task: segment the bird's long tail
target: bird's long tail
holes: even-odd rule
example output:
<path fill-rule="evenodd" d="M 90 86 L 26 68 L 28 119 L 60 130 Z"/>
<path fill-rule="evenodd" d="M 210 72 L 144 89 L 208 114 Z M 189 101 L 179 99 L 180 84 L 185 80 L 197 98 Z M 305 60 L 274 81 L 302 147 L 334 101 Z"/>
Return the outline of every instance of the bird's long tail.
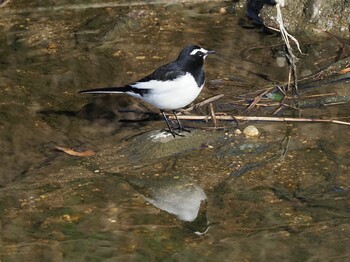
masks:
<path fill-rule="evenodd" d="M 120 93 L 124 93 L 130 91 L 130 87 L 126 86 L 122 87 L 107 87 L 103 88 L 91 89 L 79 91 L 79 93 L 86 94 L 105 94 Z"/>

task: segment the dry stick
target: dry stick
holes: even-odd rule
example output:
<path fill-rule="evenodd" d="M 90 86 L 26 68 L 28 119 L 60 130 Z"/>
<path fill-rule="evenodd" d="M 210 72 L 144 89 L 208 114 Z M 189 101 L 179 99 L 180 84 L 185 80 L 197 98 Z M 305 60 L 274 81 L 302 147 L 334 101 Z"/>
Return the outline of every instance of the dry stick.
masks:
<path fill-rule="evenodd" d="M 276 88 L 274 87 L 270 87 L 272 88 L 269 88 L 257 96 L 256 96 L 252 102 L 248 107 L 246 110 L 247 111 L 254 107 L 255 106 L 259 103 L 263 96 L 272 90 Z"/>
<path fill-rule="evenodd" d="M 269 103 L 271 104 L 263 103 L 258 103 L 257 102 L 256 107 L 274 107 L 279 106 L 282 104 L 280 103 Z M 239 105 L 244 106 L 248 106 L 251 104 L 249 103 L 242 103 Z M 238 105 L 238 103 L 235 104 Z"/>
<path fill-rule="evenodd" d="M 277 115 L 280 111 L 284 109 L 285 105 L 284 107 L 284 104 L 280 104 L 278 108 L 273 112 L 273 115 Z"/>
<path fill-rule="evenodd" d="M 245 121 L 258 121 L 279 122 L 303 122 L 324 123 L 330 123 L 350 126 L 350 122 L 341 121 L 332 119 L 327 119 L 307 118 L 303 118 L 281 117 L 270 117 L 248 116 L 239 116 L 221 115 L 217 115 L 215 116 L 216 120 L 229 121 L 234 121 L 238 120 Z M 210 116 L 180 115 L 178 115 L 178 119 L 183 120 L 209 120 L 213 118 Z M 171 119 L 175 119 L 174 116 L 169 115 L 170 120 Z"/>
<path fill-rule="evenodd" d="M 10 0 L 2 0 L 4 1 L 0 2 L 0 8 L 4 7 L 6 4 L 10 2 Z"/>
<path fill-rule="evenodd" d="M 278 90 L 284 95 L 283 99 L 280 101 L 279 106 L 276 111 L 272 114 L 275 115 L 279 112 L 285 108 L 285 104 L 283 103 L 287 96 L 287 94 L 285 88 L 281 89 L 283 88 L 279 85 L 277 85 Z M 289 90 L 290 82 L 290 73 L 289 71 L 289 76 L 287 90 Z"/>
<path fill-rule="evenodd" d="M 327 96 L 335 96 L 338 94 L 336 93 L 327 93 L 323 94 L 316 94 L 312 95 L 304 96 L 304 98 L 315 98 Z"/>
<path fill-rule="evenodd" d="M 283 88 L 279 85 L 276 86 L 279 91 L 286 97 L 287 96 L 286 92 L 284 88 L 282 89 Z"/>
<path fill-rule="evenodd" d="M 210 102 L 209 106 L 211 118 L 213 123 L 213 127 L 215 127 L 216 129 L 217 125 L 217 121 L 216 116 L 214 110 L 213 104 L 211 103 Z"/>
<path fill-rule="evenodd" d="M 222 98 L 225 95 L 223 94 L 219 94 L 204 100 L 190 107 L 180 111 L 183 112 L 187 112 L 191 111 L 196 108 L 200 107 L 209 103 L 211 103 Z"/>

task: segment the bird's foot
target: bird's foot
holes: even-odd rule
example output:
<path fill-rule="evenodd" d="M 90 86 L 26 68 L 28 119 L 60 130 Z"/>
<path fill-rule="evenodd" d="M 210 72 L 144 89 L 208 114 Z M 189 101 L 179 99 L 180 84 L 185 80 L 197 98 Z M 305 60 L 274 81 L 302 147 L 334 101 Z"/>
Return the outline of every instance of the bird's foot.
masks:
<path fill-rule="evenodd" d="M 171 129 L 172 130 L 166 129 L 161 130 L 164 132 L 169 133 L 175 138 L 177 136 L 183 137 L 186 135 L 182 134 L 180 133 L 182 132 L 177 132 Z"/>
<path fill-rule="evenodd" d="M 167 130 L 168 132 L 172 134 L 174 138 L 177 136 L 183 137 L 185 136 L 183 133 L 182 135 L 180 129 L 179 132 L 177 132 L 173 130 Z"/>

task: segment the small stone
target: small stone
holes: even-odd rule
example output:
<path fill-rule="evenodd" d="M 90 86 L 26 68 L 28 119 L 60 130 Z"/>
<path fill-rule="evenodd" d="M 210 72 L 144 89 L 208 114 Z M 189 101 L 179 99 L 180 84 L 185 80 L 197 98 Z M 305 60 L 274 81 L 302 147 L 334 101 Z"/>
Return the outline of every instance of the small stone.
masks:
<path fill-rule="evenodd" d="M 312 71 L 307 69 L 308 70 L 303 70 L 300 75 L 302 77 L 306 77 L 311 75 L 314 73 Z"/>
<path fill-rule="evenodd" d="M 122 53 L 122 51 L 118 50 L 116 51 L 111 55 L 115 57 L 120 57 Z"/>
<path fill-rule="evenodd" d="M 249 126 L 247 126 L 243 131 L 244 134 L 249 137 L 255 137 L 259 135 L 259 131 L 255 126 L 251 125 Z"/>
<path fill-rule="evenodd" d="M 227 12 L 226 8 L 222 7 L 221 7 L 219 11 L 221 14 L 226 14 Z"/>
<path fill-rule="evenodd" d="M 286 66 L 286 62 L 287 62 L 285 57 L 277 57 L 276 60 L 277 66 L 280 67 L 284 67 Z"/>
<path fill-rule="evenodd" d="M 143 60 L 147 57 L 143 56 L 136 56 L 135 59 L 138 60 Z"/>
<path fill-rule="evenodd" d="M 237 135 L 241 135 L 242 133 L 243 132 L 239 129 L 235 129 L 234 133 Z"/>

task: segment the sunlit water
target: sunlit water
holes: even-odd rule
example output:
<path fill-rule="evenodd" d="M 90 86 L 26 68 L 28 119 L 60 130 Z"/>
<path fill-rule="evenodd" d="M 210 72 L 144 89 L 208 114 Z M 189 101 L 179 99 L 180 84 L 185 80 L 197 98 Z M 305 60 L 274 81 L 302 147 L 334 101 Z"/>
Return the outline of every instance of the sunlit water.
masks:
<path fill-rule="evenodd" d="M 327 124 L 288 124 L 254 123 L 262 134 L 257 138 L 247 138 L 234 132 L 235 124 L 226 123 L 226 131 L 205 131 L 198 129 L 187 136 L 168 143 L 153 142 L 148 133 L 165 127 L 156 114 L 145 114 L 157 110 L 132 98 L 121 96 L 85 96 L 77 94 L 80 89 L 125 84 L 149 73 L 158 66 L 175 58 L 182 47 L 189 43 L 196 43 L 218 52 L 206 61 L 207 85 L 198 100 L 217 94 L 225 94 L 223 101 L 228 103 L 239 94 L 251 92 L 288 79 L 288 67 L 279 67 L 276 61 L 283 50 L 279 38 L 240 28 L 236 14 L 221 14 L 218 9 L 231 5 L 226 2 L 199 4 L 158 4 L 144 5 L 108 4 L 95 2 L 87 4 L 57 2 L 55 9 L 34 2 L 30 4 L 15 1 L 7 6 L 0 21 L 1 33 L 0 133 L 1 139 L 0 155 L 1 261 L 162 261 L 347 261 L 349 257 L 349 127 Z M 302 48 L 309 56 L 300 55 L 299 72 L 303 78 L 331 64 L 339 53 L 339 44 L 336 38 L 321 36 L 319 40 L 304 38 Z M 331 118 L 348 116 L 350 108 L 346 105 L 302 110 L 302 116 Z M 55 146 L 95 150 L 97 155 L 86 158 L 73 157 L 55 150 Z M 349 83 L 327 86 L 316 93 L 334 92 L 340 95 L 349 95 Z M 209 127 L 211 123 L 185 123 L 190 126 Z M 205 106 L 197 114 L 208 114 Z M 264 108 L 251 113 L 264 114 Z M 282 158 L 282 151 L 286 147 L 288 152 Z M 248 124 L 240 123 L 241 129 Z M 237 109 L 233 114 L 243 113 Z"/>

